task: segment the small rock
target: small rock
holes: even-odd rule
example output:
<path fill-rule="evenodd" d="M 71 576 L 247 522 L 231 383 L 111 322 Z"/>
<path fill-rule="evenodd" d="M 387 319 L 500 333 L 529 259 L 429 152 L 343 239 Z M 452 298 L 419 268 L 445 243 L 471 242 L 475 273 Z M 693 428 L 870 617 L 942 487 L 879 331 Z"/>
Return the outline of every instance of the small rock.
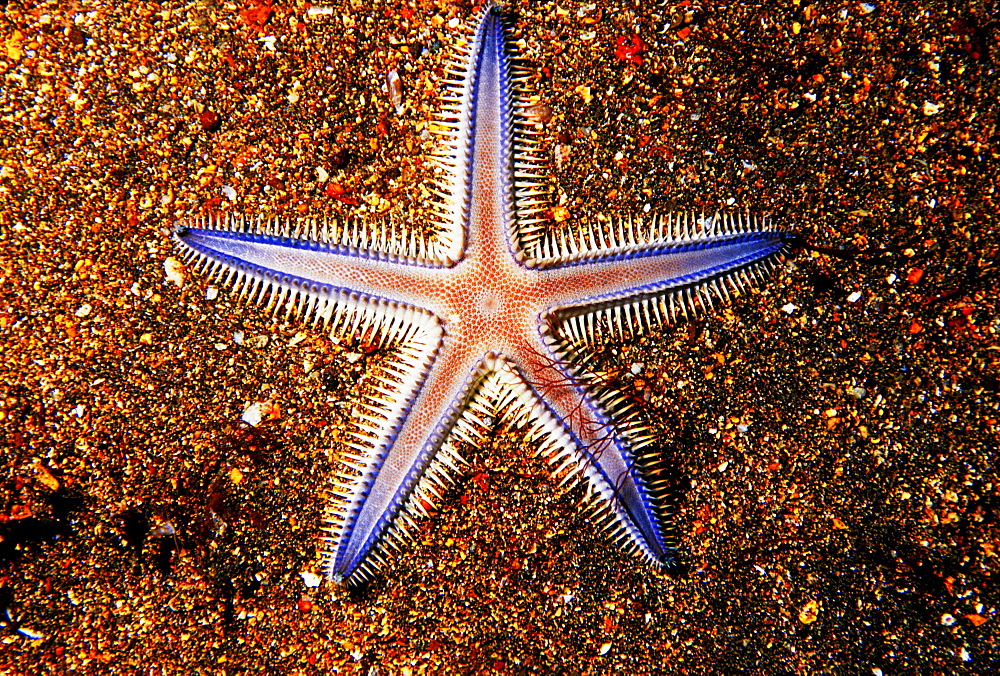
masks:
<path fill-rule="evenodd" d="M 547 124 L 553 118 L 553 111 L 551 107 L 543 104 L 537 104 L 525 109 L 525 115 L 534 122 L 542 124 Z"/>
<path fill-rule="evenodd" d="M 322 581 L 322 577 L 310 571 L 300 571 L 300 575 L 306 587 L 311 588 L 318 587 Z"/>
<path fill-rule="evenodd" d="M 269 337 L 266 335 L 260 335 L 245 340 L 246 346 L 252 348 L 261 348 L 266 347 L 269 341 Z"/>
<path fill-rule="evenodd" d="M 175 535 L 176 531 L 172 524 L 169 520 L 162 523 L 150 532 L 150 536 L 155 537 L 163 537 Z"/>
<path fill-rule="evenodd" d="M 569 160 L 572 153 L 572 146 L 568 143 L 560 143 L 555 146 L 554 153 L 554 158 L 558 169 L 561 170 L 563 165 Z M 645 211 L 649 210 L 647 207 Z"/>
<path fill-rule="evenodd" d="M 252 426 L 257 426 L 263 419 L 274 420 L 280 417 L 280 405 L 274 402 L 266 401 L 268 402 L 256 402 L 247 407 L 242 414 L 241 419 L 248 424 Z"/>
<path fill-rule="evenodd" d="M 972 614 L 968 614 L 964 615 L 965 619 L 972 623 L 973 626 L 978 627 L 987 622 L 987 618 L 977 613 Z"/>
<path fill-rule="evenodd" d="M 801 609 L 798 616 L 799 621 L 804 624 L 811 624 L 818 619 L 819 607 L 819 603 L 814 600 L 809 600 Z"/>
<path fill-rule="evenodd" d="M 262 408 L 266 403 L 256 402 L 247 407 L 242 414 L 241 419 L 249 425 L 255 427 L 260 424 L 263 418 L 262 412 Z"/>
<path fill-rule="evenodd" d="M 164 269 L 167 281 L 175 283 L 179 287 L 183 287 L 184 281 L 184 271 L 183 264 L 177 259 L 173 257 L 167 257 L 164 262 Z"/>
<path fill-rule="evenodd" d="M 334 170 L 339 170 L 345 168 L 350 161 L 350 153 L 345 150 L 339 150 L 329 157 L 329 162 Z"/>
<path fill-rule="evenodd" d="M 35 462 L 33 466 L 37 473 L 39 482 L 50 490 L 55 491 L 59 489 L 60 483 L 57 478 L 53 475 L 45 465 L 40 462 Z"/>
<path fill-rule="evenodd" d="M 204 132 L 214 132 L 219 128 L 220 122 L 220 116 L 213 111 L 206 109 L 198 114 L 198 122 Z"/>
<path fill-rule="evenodd" d="M 943 105 L 935 103 L 929 101 L 925 101 L 923 108 L 923 113 L 927 116 L 932 116 L 938 114 L 943 109 Z"/>
<path fill-rule="evenodd" d="M 87 37 L 85 33 L 75 26 L 70 26 L 65 29 L 65 34 L 70 44 L 78 47 L 84 45 Z"/>

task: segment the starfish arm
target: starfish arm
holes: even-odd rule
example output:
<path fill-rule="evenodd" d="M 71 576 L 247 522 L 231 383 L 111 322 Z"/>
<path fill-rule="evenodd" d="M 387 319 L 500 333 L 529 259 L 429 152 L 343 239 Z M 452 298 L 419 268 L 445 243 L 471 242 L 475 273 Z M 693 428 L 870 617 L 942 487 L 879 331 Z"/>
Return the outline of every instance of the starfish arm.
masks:
<path fill-rule="evenodd" d="M 747 235 L 720 238 L 689 245 L 676 245 L 634 255 L 624 260 L 598 260 L 546 271 L 544 276 L 547 295 L 564 303 L 592 304 L 601 300 L 628 296 L 720 277 L 773 256 L 786 249 L 785 236 L 781 233 L 755 233 Z"/>
<path fill-rule="evenodd" d="M 496 7 L 487 5 L 471 23 L 465 41 L 458 45 L 450 64 L 446 68 L 441 110 L 432 129 L 441 136 L 441 144 L 434 156 L 441 170 L 437 187 L 437 214 L 443 231 L 449 233 L 446 255 L 450 261 L 458 261 L 468 241 L 481 237 L 480 220 L 473 215 L 485 207 L 511 210 L 511 196 L 498 188 L 510 182 L 510 168 L 504 159 L 510 156 L 513 118 L 510 104 L 512 83 L 502 20 Z"/>
<path fill-rule="evenodd" d="M 574 222 L 571 228 L 549 227 L 532 252 L 532 256 L 524 261 L 526 267 L 548 269 L 608 260 L 621 260 L 649 255 L 674 247 L 694 245 L 727 236 L 774 231 L 767 219 L 736 212 L 720 212 L 710 215 L 687 212 L 652 212 L 639 215 L 608 216 L 602 215 L 581 222 Z"/>
<path fill-rule="evenodd" d="M 602 403 L 591 394 L 568 367 L 554 340 L 539 332 L 528 354 L 532 357 L 516 362 L 523 378 L 535 388 L 537 418 L 543 422 L 550 437 L 558 437 L 563 430 L 570 438 L 554 444 L 548 459 L 559 470 L 567 466 L 582 474 L 591 489 L 593 500 L 589 502 L 591 515 L 613 539 L 640 553 L 649 561 L 661 564 L 672 563 L 674 542 L 656 516 L 657 512 L 633 454 L 634 441 L 616 427 Z"/>
<path fill-rule="evenodd" d="M 332 241 L 315 221 L 305 221 L 293 225 L 267 221 L 255 225 L 234 217 L 225 221 L 203 220 L 181 224 L 175 229 L 174 240 L 186 260 L 197 265 L 210 275 L 221 277 L 239 293 L 261 300 L 270 292 L 269 308 L 277 310 L 283 306 L 301 309 L 303 299 L 314 292 L 322 291 L 333 298 L 340 294 L 355 295 L 372 300 L 397 300 L 400 295 L 405 295 L 409 303 L 434 311 L 440 311 L 439 281 L 447 272 L 448 268 L 414 265 L 413 261 L 380 255 L 374 250 L 351 247 Z"/>
<path fill-rule="evenodd" d="M 375 540 L 385 530 L 385 524 L 377 519 L 376 504 L 386 518 L 395 514 L 408 493 L 408 479 L 426 467 L 420 444 L 406 446 L 399 441 L 400 435 L 414 427 L 411 410 L 421 405 L 424 390 L 443 341 L 443 328 L 432 314 L 421 317 L 402 317 L 399 322 L 406 327 L 396 361 L 375 374 L 370 388 L 352 416 L 354 423 L 343 442 L 351 451 L 341 455 L 342 467 L 337 476 L 335 497 L 328 506 L 324 552 L 327 570 L 331 577 L 350 577 L 369 553 Z"/>
<path fill-rule="evenodd" d="M 716 299 L 725 300 L 742 292 L 783 258 L 788 249 L 787 233 L 760 230 L 706 235 L 676 243 L 642 247 L 620 258 L 597 257 L 545 270 L 543 275 L 546 298 L 550 299 L 553 319 L 571 320 L 580 337 L 594 337 L 596 319 L 603 314 L 620 335 L 624 328 L 645 330 L 713 306 Z"/>
<path fill-rule="evenodd" d="M 329 536 L 326 549 L 326 569 L 331 576 L 356 583 L 371 576 L 385 560 L 389 548 L 398 549 L 410 542 L 416 517 L 425 516 L 430 506 L 427 501 L 439 495 L 462 460 L 454 453 L 446 454 L 442 448 L 459 417 L 466 408 L 480 378 L 491 369 L 491 358 L 473 357 L 457 346 L 453 337 L 442 335 L 441 347 L 425 378 L 413 381 L 405 394 L 407 402 L 395 425 L 382 425 L 371 432 L 379 434 L 380 449 L 365 453 L 367 463 L 355 465 L 354 470 L 361 473 L 361 480 L 356 476 L 343 476 L 339 503 L 328 523 Z"/>
<path fill-rule="evenodd" d="M 175 236 L 195 231 L 247 241 L 253 241 L 266 239 L 303 249 L 310 249 L 374 260 L 380 260 L 408 264 L 421 267 L 446 267 L 452 263 L 450 258 L 439 253 L 442 247 L 447 248 L 450 244 L 432 240 L 430 236 L 406 224 L 400 225 L 392 221 L 385 223 L 363 223 L 357 220 L 341 220 L 334 218 L 314 218 L 302 217 L 294 219 L 270 218 L 248 218 L 241 214 L 227 214 L 219 216 L 197 217 L 179 222 L 175 228 Z M 436 232 L 435 240 L 449 240 L 450 232 Z"/>

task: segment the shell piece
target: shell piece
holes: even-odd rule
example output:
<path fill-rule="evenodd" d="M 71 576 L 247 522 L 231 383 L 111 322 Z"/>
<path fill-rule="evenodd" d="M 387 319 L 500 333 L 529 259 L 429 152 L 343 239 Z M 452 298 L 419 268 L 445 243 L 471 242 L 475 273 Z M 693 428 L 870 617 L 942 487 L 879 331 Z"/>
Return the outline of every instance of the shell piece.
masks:
<path fill-rule="evenodd" d="M 401 115 L 403 111 L 403 84 L 398 72 L 394 69 L 390 69 L 386 75 L 386 87 L 390 102 L 396 111 L 397 115 Z"/>

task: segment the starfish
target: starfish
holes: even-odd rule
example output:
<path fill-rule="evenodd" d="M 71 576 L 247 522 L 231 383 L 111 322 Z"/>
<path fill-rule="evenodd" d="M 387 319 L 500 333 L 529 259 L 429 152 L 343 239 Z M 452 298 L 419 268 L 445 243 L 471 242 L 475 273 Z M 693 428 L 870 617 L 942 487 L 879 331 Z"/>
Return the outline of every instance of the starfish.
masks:
<path fill-rule="evenodd" d="M 676 544 L 655 454 L 643 453 L 655 444 L 650 428 L 637 420 L 634 402 L 586 377 L 587 345 L 600 335 L 623 339 L 700 312 L 760 281 L 789 248 L 789 234 L 772 231 L 764 220 L 737 215 L 645 214 L 639 217 L 603 218 L 568 232 L 550 226 L 544 153 L 528 111 L 526 72 L 517 67 L 500 9 L 494 4 L 475 16 L 448 69 L 436 131 L 444 137 L 435 156 L 441 169 L 433 230 L 391 223 L 377 230 L 356 223 L 303 218 L 294 222 L 236 216 L 194 219 L 177 224 L 173 237 L 189 263 L 224 280 L 242 296 L 320 324 L 334 336 L 366 336 L 397 349 L 397 360 L 377 373 L 376 384 L 358 406 L 325 524 L 324 557 L 327 576 L 353 585 L 371 578 L 394 552 L 412 541 L 417 518 L 425 516 L 465 462 L 448 437 L 482 441 L 477 422 L 510 407 L 529 420 L 540 452 L 561 482 L 578 481 L 588 489 L 581 507 L 610 538 L 654 566 L 672 565 Z M 486 386 L 499 393 L 492 406 L 482 402 Z"/>

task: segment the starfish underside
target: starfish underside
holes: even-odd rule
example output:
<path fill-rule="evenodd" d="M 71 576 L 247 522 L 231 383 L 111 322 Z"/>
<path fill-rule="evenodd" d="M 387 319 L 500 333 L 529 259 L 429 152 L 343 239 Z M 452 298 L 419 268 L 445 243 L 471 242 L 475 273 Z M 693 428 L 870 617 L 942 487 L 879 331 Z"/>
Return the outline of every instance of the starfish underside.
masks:
<path fill-rule="evenodd" d="M 355 584 L 371 577 L 389 556 L 412 540 L 416 521 L 435 503 L 464 462 L 449 437 L 480 443 L 484 422 L 507 410 L 528 432 L 560 482 L 580 481 L 588 491 L 581 507 L 609 537 L 652 565 L 670 565 L 675 547 L 664 480 L 658 478 L 652 436 L 629 399 L 586 378 L 587 347 L 598 335 L 624 340 L 704 310 L 758 282 L 785 254 L 787 234 L 771 231 L 763 220 L 731 215 L 645 214 L 638 218 L 600 218 L 569 233 L 549 227 L 546 168 L 533 122 L 528 118 L 525 75 L 515 66 L 499 9 L 487 8 L 474 18 L 446 74 L 442 111 L 435 127 L 444 137 L 436 157 L 441 169 L 436 228 L 429 236 L 411 225 L 386 225 L 376 230 L 354 222 L 308 219 L 285 221 L 236 217 L 197 219 L 178 224 L 174 239 L 187 258 L 208 274 L 221 277 L 242 296 L 321 325 L 334 336 L 360 336 L 397 347 L 398 359 L 378 372 L 375 384 L 358 405 L 325 529 L 324 550 L 328 576 Z"/>

